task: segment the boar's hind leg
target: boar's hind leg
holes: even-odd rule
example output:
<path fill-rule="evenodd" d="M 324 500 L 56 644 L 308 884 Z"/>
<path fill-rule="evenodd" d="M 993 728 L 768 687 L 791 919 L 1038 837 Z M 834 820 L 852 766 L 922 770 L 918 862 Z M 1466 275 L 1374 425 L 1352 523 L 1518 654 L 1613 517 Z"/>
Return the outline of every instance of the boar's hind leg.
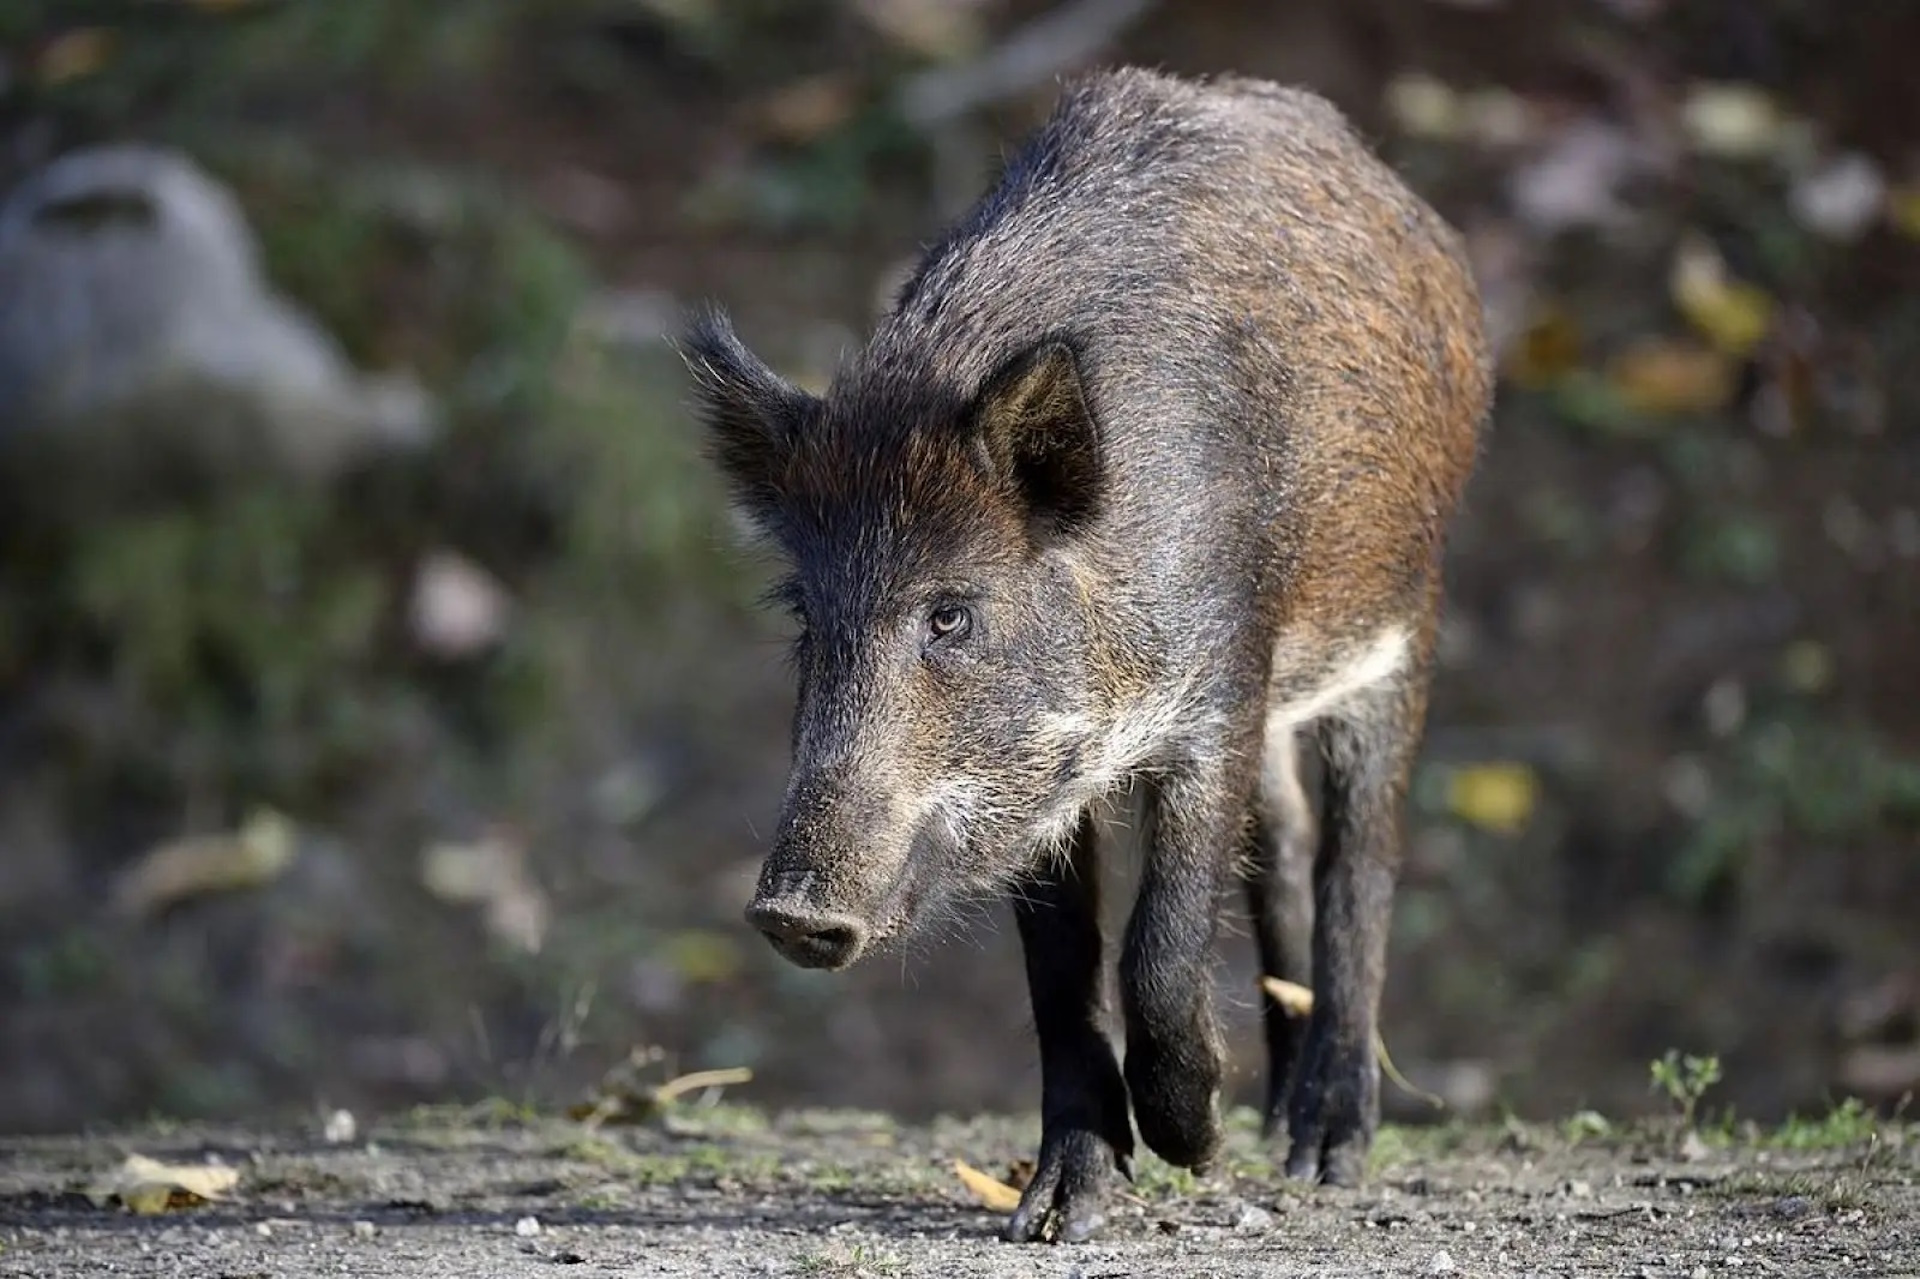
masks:
<path fill-rule="evenodd" d="M 1264 766 L 1253 821 L 1249 824 L 1245 887 L 1262 973 L 1304 987 L 1312 986 L 1313 865 L 1317 832 L 1316 812 L 1300 782 L 1299 739 L 1287 727 L 1274 727 L 1265 745 Z M 1270 994 L 1261 995 L 1269 1066 L 1262 1129 L 1270 1136 L 1284 1124 L 1289 1080 L 1306 1026 L 1305 1018 L 1290 1011 Z"/>
<path fill-rule="evenodd" d="M 1035 1174 L 1003 1234 L 1011 1241 L 1030 1242 L 1053 1236 L 1066 1241 L 1085 1240 L 1101 1225 L 1104 1198 L 1117 1173 L 1130 1175 L 1132 1135 L 1125 1084 L 1103 1027 L 1102 960 L 1093 820 L 1083 813 L 1067 857 L 1051 859 L 1014 895 L 1015 913 L 1023 948 L 1042 1064 L 1042 1143 Z"/>
<path fill-rule="evenodd" d="M 1425 661 L 1416 661 L 1392 679 L 1356 695 L 1349 704 L 1318 725 L 1326 767 L 1324 830 L 1315 869 L 1316 908 L 1313 956 L 1315 1002 L 1290 1098 L 1288 1175 L 1345 1186 L 1359 1183 L 1379 1114 L 1379 1070 L 1374 1046 L 1378 1006 L 1384 977 L 1392 898 L 1399 864 L 1401 807 L 1426 708 Z"/>
<path fill-rule="evenodd" d="M 1147 810 L 1146 853 L 1121 961 L 1121 983 L 1127 1023 L 1126 1078 L 1141 1139 L 1170 1164 L 1199 1170 L 1208 1165 L 1222 1138 L 1218 1105 L 1223 1055 L 1212 1007 L 1212 948 L 1222 892 L 1243 839 L 1257 746 L 1225 742 L 1211 757 L 1187 762 L 1153 779 Z"/>

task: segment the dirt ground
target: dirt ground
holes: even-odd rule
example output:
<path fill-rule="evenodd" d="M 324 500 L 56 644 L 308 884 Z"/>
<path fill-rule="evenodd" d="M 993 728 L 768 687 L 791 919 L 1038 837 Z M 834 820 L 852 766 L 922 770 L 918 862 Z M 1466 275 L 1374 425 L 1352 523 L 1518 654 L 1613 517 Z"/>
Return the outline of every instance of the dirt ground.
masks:
<path fill-rule="evenodd" d="M 795 1112 L 770 1122 L 757 1112 L 721 1107 L 679 1113 L 663 1126 L 599 1130 L 522 1115 L 429 1111 L 329 1144 L 315 1124 L 271 1129 L 163 1128 L 0 1142 L 0 1276 L 113 1274 L 245 1277 L 325 1274 L 546 1276 L 557 1266 L 635 1275 L 1253 1275 L 1899 1275 L 1920 1273 L 1920 1148 L 1911 1129 L 1880 1128 L 1828 1144 L 1823 1134 L 1674 1139 L 1672 1133 L 1584 1138 L 1546 1127 L 1389 1129 L 1382 1133 L 1371 1183 L 1358 1191 L 1302 1190 L 1277 1179 L 1248 1112 L 1235 1113 L 1227 1155 L 1217 1173 L 1196 1181 L 1147 1157 L 1101 1239 L 1058 1249 L 1000 1244 L 996 1216 L 976 1205 L 951 1172 L 956 1157 L 1003 1176 L 1036 1135 L 1030 1119 L 987 1119 L 908 1127 L 856 1112 Z M 241 1169 L 238 1187 L 225 1200 L 148 1217 L 93 1203 L 86 1192 L 129 1151 L 183 1163 L 221 1161 Z"/>

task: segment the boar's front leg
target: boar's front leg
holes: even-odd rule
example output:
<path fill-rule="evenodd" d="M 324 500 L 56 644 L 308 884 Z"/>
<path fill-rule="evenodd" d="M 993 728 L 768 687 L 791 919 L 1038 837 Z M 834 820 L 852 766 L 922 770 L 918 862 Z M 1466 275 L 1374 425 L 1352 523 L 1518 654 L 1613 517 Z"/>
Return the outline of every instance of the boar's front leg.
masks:
<path fill-rule="evenodd" d="M 1132 1133 L 1125 1082 L 1103 1027 L 1102 960 L 1094 829 L 1091 814 L 1083 814 L 1066 856 L 1051 858 L 1016 893 L 1014 901 L 1040 1049 L 1042 1076 L 1042 1143 L 1035 1174 L 1003 1233 L 1010 1242 L 1033 1242 L 1051 1237 L 1072 1243 L 1087 1239 L 1101 1226 L 1106 1196 L 1118 1174 L 1131 1176 Z"/>
<path fill-rule="evenodd" d="M 1384 977 L 1391 908 L 1399 864 L 1401 808 L 1424 717 L 1426 685 L 1423 661 L 1397 679 L 1366 693 L 1319 728 L 1326 767 L 1326 800 L 1320 853 L 1315 866 L 1314 1004 L 1290 1100 L 1288 1175 L 1349 1187 L 1360 1182 L 1379 1115 L 1379 1072 L 1374 1043 L 1378 1009 Z"/>
<path fill-rule="evenodd" d="M 1121 962 L 1121 983 L 1127 1023 L 1125 1074 L 1141 1139 L 1171 1164 L 1200 1171 L 1210 1162 L 1223 1138 L 1217 1105 L 1222 1075 L 1222 1046 L 1212 1007 L 1212 948 L 1223 890 L 1235 855 L 1243 845 L 1255 747 L 1223 743 L 1213 757 L 1172 767 L 1154 779 L 1147 811 L 1146 855 Z"/>

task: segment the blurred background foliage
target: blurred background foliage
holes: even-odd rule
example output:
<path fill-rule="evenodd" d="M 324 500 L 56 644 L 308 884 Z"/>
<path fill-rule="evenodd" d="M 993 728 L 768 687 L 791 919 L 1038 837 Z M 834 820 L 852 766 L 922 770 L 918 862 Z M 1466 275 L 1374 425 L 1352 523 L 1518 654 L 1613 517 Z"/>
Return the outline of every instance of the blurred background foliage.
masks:
<path fill-rule="evenodd" d="M 1853 1093 L 1888 1106 L 1920 1082 L 1920 247 L 1920 91 L 1901 59 L 1920 36 L 1920 8 L 1791 0 L 1067 0 L 446 0 L 17 0 L 0 10 L 0 190 L 80 145 L 131 140 L 176 147 L 233 190 L 259 240 L 264 274 L 367 371 L 404 371 L 431 395 L 440 428 L 426 447 L 371 456 L 322 481 L 249 471 L 142 501 L 84 500 L 105 460 L 82 453 L 59 482 L 1 426 L 0 631 L 0 1130 L 148 1113 L 200 1114 L 487 1095 L 549 1104 L 648 1043 L 688 1066 L 754 1066 L 753 1098 L 930 1110 L 1032 1105 L 1038 1089 L 1013 938 L 1004 926 L 835 979 L 784 968 L 738 921 L 783 779 L 788 694 L 777 624 L 752 607 L 764 567 L 731 547 L 665 339 L 682 303 L 716 296 L 786 372 L 819 385 L 916 246 L 978 191 L 1010 140 L 1045 111 L 1058 75 L 1104 60 L 1270 75 L 1331 95 L 1466 234 L 1503 350 L 1499 418 L 1459 531 L 1430 743 L 1417 785 L 1385 1028 L 1397 1062 L 1461 1111 L 1647 1108 L 1645 1061 L 1673 1045 L 1723 1058 L 1727 1102 L 1763 1116 Z M 1247 1095 L 1258 1077 L 1251 950 L 1235 921 L 1220 972 Z M 47 516 L 35 493 L 81 494 Z"/>

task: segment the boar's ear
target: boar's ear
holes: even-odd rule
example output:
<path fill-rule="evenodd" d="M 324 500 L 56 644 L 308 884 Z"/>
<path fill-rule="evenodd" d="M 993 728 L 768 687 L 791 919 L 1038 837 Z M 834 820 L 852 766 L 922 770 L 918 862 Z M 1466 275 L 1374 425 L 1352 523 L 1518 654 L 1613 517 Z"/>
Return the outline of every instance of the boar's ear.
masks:
<path fill-rule="evenodd" d="M 779 496 L 779 477 L 799 433 L 817 408 L 817 399 L 778 376 L 741 343 L 724 313 L 712 309 L 694 316 L 676 346 L 694 378 L 698 411 L 708 435 L 708 452 L 731 484 L 743 515 L 757 523 Z"/>
<path fill-rule="evenodd" d="M 1099 513 L 1103 476 L 1098 435 L 1086 398 L 1077 358 L 1065 342 L 1049 340 L 1013 358 L 989 379 L 975 406 L 975 427 L 990 469 L 1020 493 L 1037 525 L 1057 533 L 1070 533 L 1084 526 Z"/>

